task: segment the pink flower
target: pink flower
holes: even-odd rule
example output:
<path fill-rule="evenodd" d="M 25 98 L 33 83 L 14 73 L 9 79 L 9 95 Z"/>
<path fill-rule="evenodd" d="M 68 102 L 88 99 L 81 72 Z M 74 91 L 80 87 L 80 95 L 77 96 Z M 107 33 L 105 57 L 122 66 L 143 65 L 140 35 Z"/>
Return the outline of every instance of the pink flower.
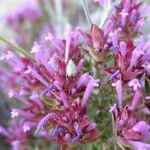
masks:
<path fill-rule="evenodd" d="M 132 100 L 132 104 L 128 105 L 124 105 L 126 106 L 122 107 L 124 101 L 123 98 L 122 91 L 121 87 L 118 91 L 118 86 L 121 86 L 116 84 L 116 88 L 117 92 L 120 96 L 118 96 L 118 106 L 113 106 L 110 111 L 113 115 L 114 119 L 114 133 L 120 143 L 126 147 L 129 147 L 136 150 L 138 146 L 137 145 L 141 144 L 141 147 L 143 147 L 143 149 L 148 150 L 145 148 L 150 147 L 150 145 L 145 143 L 150 137 L 150 133 L 149 131 L 150 127 L 148 123 L 146 123 L 146 121 L 140 119 L 140 118 L 137 113 L 137 107 L 140 102 L 142 95 L 141 91 L 136 91 L 134 95 Z M 118 81 L 116 82 L 120 82 L 122 81 Z"/>
<path fill-rule="evenodd" d="M 149 64 L 148 50 L 150 46 L 149 43 L 149 41 L 145 42 L 142 37 L 141 37 L 139 41 L 136 43 L 136 47 L 133 43 L 133 41 L 129 40 L 126 42 L 120 42 L 119 47 L 115 52 L 115 56 L 114 61 L 115 61 L 115 65 L 109 68 L 106 68 L 106 72 L 110 73 L 111 75 L 110 79 L 114 78 L 116 79 L 121 77 L 124 81 L 128 81 L 132 80 L 135 81 L 134 78 L 140 79 L 145 73 L 149 74 L 149 68 L 148 70 Z M 117 42 L 115 42 L 116 44 L 117 46 Z"/>
<path fill-rule="evenodd" d="M 140 90 L 142 87 L 142 85 L 138 79 L 131 79 L 133 80 L 129 81 L 128 86 L 132 88 L 133 88 L 134 91 Z"/>
<path fill-rule="evenodd" d="M 7 129 L 3 128 L 5 127 L 0 126 L 0 134 L 4 136 L 5 136 L 6 139 L 6 143 L 10 144 L 12 148 L 12 150 L 19 150 L 23 148 L 23 147 L 25 148 L 29 148 L 29 141 L 31 137 L 31 134 L 30 133 L 26 133 L 26 135 L 23 131 L 22 124 L 20 123 L 14 122 L 16 123 L 11 124 L 11 126 Z"/>
<path fill-rule="evenodd" d="M 128 35 L 133 35 L 138 33 L 140 27 L 144 24 L 144 20 L 148 14 L 147 15 L 148 5 L 147 7 L 143 7 L 142 2 L 136 2 L 132 0 L 121 0 L 120 4 L 116 7 L 116 10 L 115 15 L 110 19 L 112 19 L 114 23 L 115 21 L 114 30 L 120 27 L 123 29 L 123 34 L 127 35 L 128 38 Z M 141 8 L 145 8 L 145 15 L 143 15 L 144 10 Z"/>
<path fill-rule="evenodd" d="M 64 144 L 71 145 L 77 143 L 84 143 L 92 141 L 98 138 L 100 135 L 99 131 L 96 128 L 96 124 L 89 121 L 86 113 L 84 109 L 82 108 L 81 103 L 79 99 L 77 99 L 73 102 L 68 105 L 70 106 L 63 109 L 64 110 L 54 109 L 56 110 L 51 110 L 52 112 L 46 115 L 39 123 L 37 128 L 36 133 L 43 128 L 48 125 L 52 125 L 52 132 L 50 136 L 58 143 L 64 145 Z"/>
<path fill-rule="evenodd" d="M 25 3 L 18 7 L 18 9 L 17 9 L 11 13 L 6 17 L 6 21 L 8 25 L 12 27 L 14 30 L 18 31 L 19 29 L 19 28 L 23 22 L 29 21 L 34 22 L 38 20 L 42 17 L 42 13 L 38 5 L 38 2 L 35 1 L 30 4 Z"/>
<path fill-rule="evenodd" d="M 110 49 L 111 45 L 111 38 L 109 37 L 109 33 L 112 29 L 113 25 L 113 22 L 110 20 L 108 20 L 106 24 L 106 29 L 105 27 L 104 31 L 97 26 L 98 25 L 92 24 L 92 25 L 90 34 L 88 34 L 83 31 L 79 28 L 78 31 L 83 37 L 84 38 L 86 42 L 89 46 L 90 47 L 89 54 L 92 58 L 94 60 L 97 62 L 101 62 L 105 60 L 107 57 L 109 53 L 108 53 Z"/>
<path fill-rule="evenodd" d="M 14 85 L 10 85 L 7 77 L 3 82 L 7 87 L 5 88 L 11 89 L 8 96 L 14 97 L 19 100 L 23 104 L 22 108 L 13 108 L 11 112 L 11 118 L 19 117 L 22 123 L 22 129 L 25 134 L 30 133 L 35 129 L 38 134 L 45 137 L 50 137 L 54 139 L 57 143 L 71 145 L 75 143 L 82 143 L 89 142 L 98 138 L 100 135 L 95 123 L 89 121 L 87 114 L 87 106 L 94 88 L 99 86 L 99 79 L 95 80 L 89 73 L 82 73 L 82 69 L 84 62 L 81 53 L 81 48 L 79 38 L 80 36 L 78 32 L 72 30 L 70 26 L 67 26 L 66 39 L 59 39 L 50 33 L 48 35 L 45 42 L 51 45 L 51 48 L 45 46 L 47 45 L 41 43 L 35 42 L 33 47 L 31 51 L 34 55 L 34 59 L 32 60 L 20 56 L 16 56 L 15 54 L 10 57 L 3 56 L 2 58 L 11 66 L 11 74 L 7 74 L 14 80 Z M 47 126 L 51 125 L 52 134 L 48 133 Z M 16 146 L 19 142 L 13 142 Z M 80 100 L 83 95 L 82 102 Z"/>

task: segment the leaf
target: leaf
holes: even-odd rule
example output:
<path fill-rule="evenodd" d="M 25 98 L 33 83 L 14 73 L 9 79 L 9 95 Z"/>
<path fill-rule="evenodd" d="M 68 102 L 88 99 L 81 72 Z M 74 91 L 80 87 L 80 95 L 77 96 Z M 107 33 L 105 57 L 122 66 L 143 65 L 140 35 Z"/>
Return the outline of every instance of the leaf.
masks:
<path fill-rule="evenodd" d="M 43 98 L 43 100 L 44 104 L 45 104 L 52 107 L 54 103 L 55 99 Z"/>

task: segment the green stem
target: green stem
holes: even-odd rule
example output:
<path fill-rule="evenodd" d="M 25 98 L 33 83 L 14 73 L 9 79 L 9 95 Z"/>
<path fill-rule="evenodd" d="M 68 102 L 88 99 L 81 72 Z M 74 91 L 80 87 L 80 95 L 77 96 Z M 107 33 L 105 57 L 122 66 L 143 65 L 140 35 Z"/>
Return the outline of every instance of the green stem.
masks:
<path fill-rule="evenodd" d="M 0 40 L 7 44 L 8 45 L 12 48 L 19 52 L 25 56 L 31 59 L 34 59 L 32 55 L 25 50 L 15 45 L 8 40 L 4 37 L 0 35 Z"/>
<path fill-rule="evenodd" d="M 116 137 L 117 137 L 116 132 L 115 125 L 115 121 L 113 113 L 111 113 L 112 119 L 112 125 L 113 133 L 115 136 Z"/>
<path fill-rule="evenodd" d="M 87 20 L 90 26 L 91 26 L 92 22 L 90 16 L 88 6 L 86 0 L 81 0 L 82 6 Z"/>
<path fill-rule="evenodd" d="M 119 143 L 121 142 L 117 142 L 117 143 L 122 150 L 126 150 L 125 149 L 122 145 L 122 144 Z"/>

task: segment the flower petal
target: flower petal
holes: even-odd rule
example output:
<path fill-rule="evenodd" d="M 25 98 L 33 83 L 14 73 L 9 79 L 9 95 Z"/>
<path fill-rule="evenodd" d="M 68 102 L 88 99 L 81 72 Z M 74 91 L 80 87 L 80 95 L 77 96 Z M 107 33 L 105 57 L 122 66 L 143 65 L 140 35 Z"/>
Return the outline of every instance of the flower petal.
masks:
<path fill-rule="evenodd" d="M 42 127 L 43 129 L 43 126 L 47 123 L 49 119 L 52 119 L 59 118 L 59 115 L 55 113 L 51 113 L 47 114 L 44 118 L 41 119 L 39 123 L 35 132 L 35 135 Z"/>

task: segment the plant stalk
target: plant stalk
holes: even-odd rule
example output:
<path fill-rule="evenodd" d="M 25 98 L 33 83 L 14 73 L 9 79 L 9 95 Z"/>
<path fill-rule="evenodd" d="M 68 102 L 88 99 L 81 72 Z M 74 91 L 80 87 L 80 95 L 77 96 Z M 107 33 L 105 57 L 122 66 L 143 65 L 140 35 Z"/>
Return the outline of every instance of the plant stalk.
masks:
<path fill-rule="evenodd" d="M 87 3 L 87 1 L 85 0 L 81 0 L 82 6 L 86 17 L 87 21 L 90 26 L 92 25 L 92 22 L 90 16 L 89 9 Z"/>
<path fill-rule="evenodd" d="M 0 35 L 0 40 L 7 44 L 8 45 L 12 48 L 19 52 L 25 56 L 31 59 L 34 59 L 32 55 L 25 50 L 20 47 L 16 45 L 15 45 L 8 40 L 4 37 Z"/>

